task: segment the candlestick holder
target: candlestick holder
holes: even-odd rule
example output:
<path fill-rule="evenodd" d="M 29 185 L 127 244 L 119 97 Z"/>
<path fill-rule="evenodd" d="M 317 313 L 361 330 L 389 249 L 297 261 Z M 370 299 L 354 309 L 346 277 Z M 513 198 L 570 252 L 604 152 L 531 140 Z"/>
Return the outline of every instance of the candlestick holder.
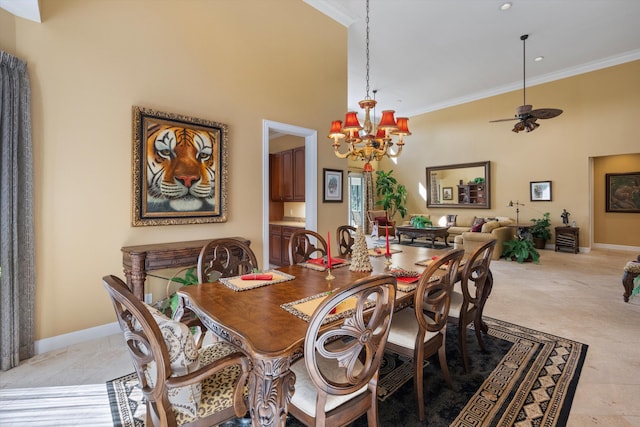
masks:
<path fill-rule="evenodd" d="M 392 263 L 391 258 L 391 254 L 385 254 L 385 264 L 387 267 L 391 265 Z"/>
<path fill-rule="evenodd" d="M 336 277 L 331 274 L 331 268 L 328 267 L 327 270 L 327 274 L 325 278 L 327 281 L 332 280 Z"/>

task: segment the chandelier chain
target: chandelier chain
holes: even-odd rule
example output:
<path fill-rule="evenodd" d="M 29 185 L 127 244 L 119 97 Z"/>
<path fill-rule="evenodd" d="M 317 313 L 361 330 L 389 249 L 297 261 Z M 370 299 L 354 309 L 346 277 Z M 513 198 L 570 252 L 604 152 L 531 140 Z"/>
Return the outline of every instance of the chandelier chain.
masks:
<path fill-rule="evenodd" d="M 370 58 L 370 54 L 369 45 L 370 41 L 369 30 L 369 0 L 367 0 L 366 3 L 366 96 L 365 100 L 370 98 L 369 94 L 370 88 L 369 78 L 370 64 L 369 66 Z"/>

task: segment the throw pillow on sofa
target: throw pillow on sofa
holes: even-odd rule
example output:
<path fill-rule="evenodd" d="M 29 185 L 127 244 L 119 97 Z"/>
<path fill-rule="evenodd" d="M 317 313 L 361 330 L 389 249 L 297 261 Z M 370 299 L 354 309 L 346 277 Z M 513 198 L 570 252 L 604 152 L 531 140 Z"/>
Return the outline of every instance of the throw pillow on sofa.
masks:
<path fill-rule="evenodd" d="M 488 221 L 482 225 L 481 232 L 484 233 L 490 233 L 495 229 L 501 226 L 499 221 L 494 220 L 492 221 Z"/>
<path fill-rule="evenodd" d="M 480 220 L 482 221 L 475 221 L 475 224 L 471 227 L 471 231 L 474 232 L 481 232 L 482 228 L 482 227 L 485 223 L 484 220 Z"/>

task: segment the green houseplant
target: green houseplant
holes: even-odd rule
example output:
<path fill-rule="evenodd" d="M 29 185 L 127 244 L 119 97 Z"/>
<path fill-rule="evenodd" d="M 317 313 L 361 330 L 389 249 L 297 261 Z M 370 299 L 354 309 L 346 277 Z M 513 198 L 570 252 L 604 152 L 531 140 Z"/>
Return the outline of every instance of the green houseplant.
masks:
<path fill-rule="evenodd" d="M 431 220 L 423 216 L 419 215 L 412 217 L 410 221 L 411 225 L 416 228 L 426 228 L 426 225 L 427 226 L 431 227 L 433 224 Z"/>
<path fill-rule="evenodd" d="M 407 212 L 406 206 L 407 200 L 407 191 L 405 186 L 401 184 L 398 184 L 397 180 L 393 175 L 393 169 L 387 172 L 380 170 L 376 172 L 376 195 L 379 199 L 376 203 L 388 212 L 388 217 L 392 219 L 398 211 L 404 219 Z"/>
<path fill-rule="evenodd" d="M 529 231 L 533 239 L 533 242 L 536 249 L 545 249 L 546 241 L 550 240 L 551 236 L 550 225 L 551 225 L 550 214 L 549 212 L 544 213 L 542 218 L 532 218 L 533 226 L 529 227 Z"/>
<path fill-rule="evenodd" d="M 539 253 L 535 247 L 531 239 L 517 237 L 515 238 L 504 242 L 503 251 L 502 255 L 508 260 L 515 260 L 519 263 L 522 263 L 526 261 L 531 261 L 537 264 L 539 263 Z"/>

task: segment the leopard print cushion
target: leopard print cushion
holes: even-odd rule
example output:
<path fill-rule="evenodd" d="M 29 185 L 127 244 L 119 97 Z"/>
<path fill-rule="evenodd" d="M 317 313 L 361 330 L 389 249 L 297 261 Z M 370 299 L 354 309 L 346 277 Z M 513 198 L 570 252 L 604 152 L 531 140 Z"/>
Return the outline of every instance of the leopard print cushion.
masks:
<path fill-rule="evenodd" d="M 201 399 L 198 404 L 197 413 L 197 417 L 182 411 L 176 411 L 174 406 L 174 412 L 178 425 L 181 425 L 193 421 L 197 418 L 202 418 L 233 406 L 233 393 L 235 385 L 241 373 L 241 369 L 239 365 L 235 365 L 225 369 L 214 375 L 202 381 L 202 388 Z M 229 344 L 222 342 L 218 342 L 202 348 L 199 355 L 200 364 L 204 366 L 211 363 L 227 355 L 237 351 L 237 348 Z M 248 391 L 246 386 L 244 392 L 246 398 Z"/>

